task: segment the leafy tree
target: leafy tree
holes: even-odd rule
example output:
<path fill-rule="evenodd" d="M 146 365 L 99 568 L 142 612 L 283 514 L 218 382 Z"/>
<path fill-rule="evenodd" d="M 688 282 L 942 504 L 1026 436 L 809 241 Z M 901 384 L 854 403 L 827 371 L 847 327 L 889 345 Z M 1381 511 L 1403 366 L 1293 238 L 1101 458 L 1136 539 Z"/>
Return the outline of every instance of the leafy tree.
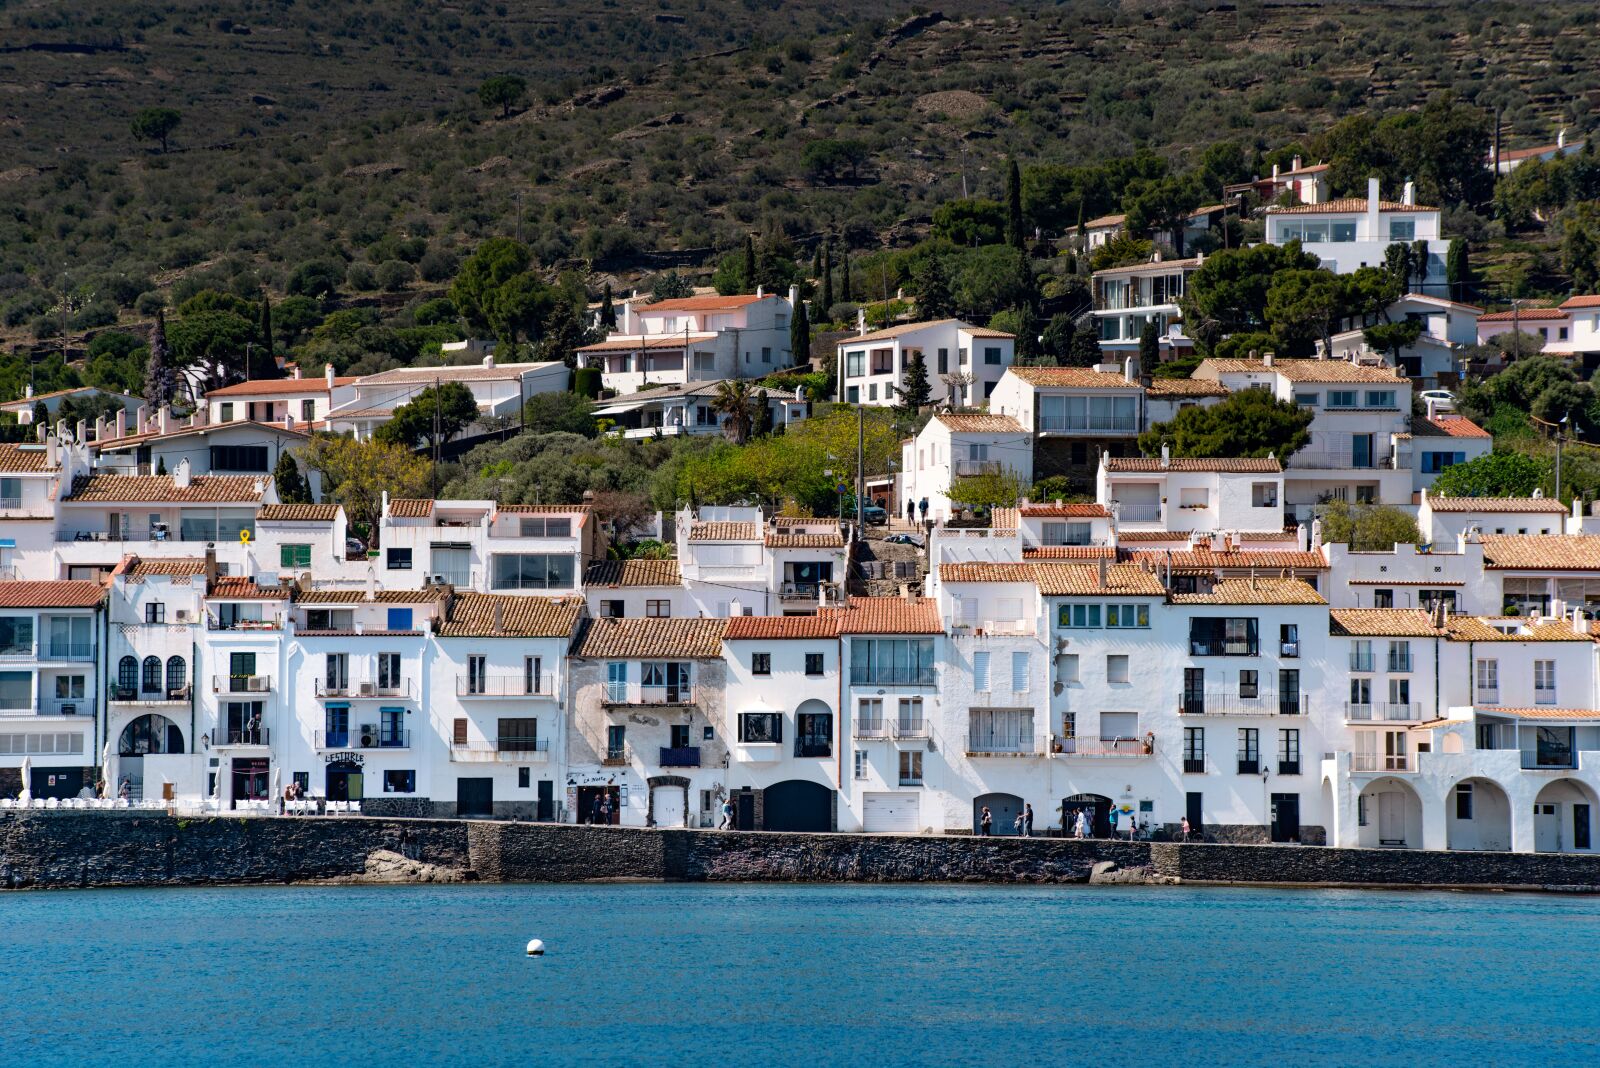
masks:
<path fill-rule="evenodd" d="M 512 108 L 522 100 L 526 93 L 527 85 L 524 79 L 515 75 L 496 75 L 485 80 L 478 89 L 478 96 L 483 106 L 500 108 L 502 118 L 508 118 Z"/>
<path fill-rule="evenodd" d="M 659 276 L 653 285 L 650 303 L 657 303 L 664 300 L 686 298 L 693 295 L 693 288 L 689 281 L 676 271 Z"/>
<path fill-rule="evenodd" d="M 565 300 L 556 299 L 545 318 L 542 335 L 536 352 L 540 360 L 564 362 L 569 368 L 576 368 L 576 349 L 591 342 L 593 338 L 592 332 L 585 326 L 582 316 L 575 305 Z"/>
<path fill-rule="evenodd" d="M 179 365 L 196 370 L 204 376 L 208 389 L 220 387 L 243 379 L 247 372 L 245 362 L 246 348 L 255 341 L 256 327 L 251 320 L 231 311 L 205 311 L 183 316 L 172 324 L 168 333 L 173 353 Z"/>
<path fill-rule="evenodd" d="M 416 497 L 426 494 L 430 466 L 404 446 L 381 440 L 357 441 L 351 438 L 318 434 L 314 436 L 305 454 L 306 466 L 321 473 L 324 499 L 342 505 L 355 526 L 375 530 L 380 519 L 384 491 L 396 497 Z"/>
<path fill-rule="evenodd" d="M 898 396 L 896 408 L 902 419 L 909 422 L 915 418 L 920 410 L 931 403 L 931 385 L 924 355 L 920 350 L 915 350 L 907 362 L 903 383 Z"/>
<path fill-rule="evenodd" d="M 385 261 L 378 266 L 374 274 L 375 283 L 386 292 L 399 292 L 404 290 L 415 280 L 415 269 L 407 262 L 397 259 Z"/>
<path fill-rule="evenodd" d="M 602 371 L 596 367 L 579 367 L 573 371 L 573 394 L 593 400 L 598 397 L 602 388 Z"/>
<path fill-rule="evenodd" d="M 1100 343 L 1099 332 L 1094 319 L 1090 317 L 1077 325 L 1065 362 L 1067 366 L 1090 367 L 1105 361 L 1104 352 Z"/>
<path fill-rule="evenodd" d="M 1174 457 L 1263 457 L 1273 454 L 1281 462 L 1309 443 L 1313 413 L 1290 401 L 1279 400 L 1265 390 L 1240 390 L 1214 406 L 1190 406 L 1180 410 L 1172 421 L 1156 423 L 1139 436 L 1139 446 L 1146 455 L 1158 455 L 1163 444 L 1168 444 Z"/>
<path fill-rule="evenodd" d="M 494 329 L 496 321 L 503 321 L 503 316 L 495 310 L 501 289 L 514 279 L 526 273 L 530 265 L 530 256 L 526 246 L 510 238 L 497 237 L 485 240 L 463 263 L 449 291 L 450 298 L 458 312 L 471 327 L 480 330 Z"/>
<path fill-rule="evenodd" d="M 1600 242 L 1589 220 L 1582 217 L 1573 217 L 1566 222 L 1562 250 L 1565 269 L 1572 279 L 1572 289 L 1575 294 L 1583 295 L 1600 291 Z"/>
<path fill-rule="evenodd" d="M 917 289 L 917 306 L 919 318 L 926 320 L 937 320 L 955 317 L 955 304 L 944 258 L 934 253 L 925 259 L 916 274 L 915 281 Z"/>
<path fill-rule="evenodd" d="M 608 281 L 604 285 L 602 299 L 598 317 L 599 326 L 607 330 L 614 330 L 617 324 L 617 320 L 613 301 L 612 284 Z"/>
<path fill-rule="evenodd" d="M 1437 477 L 1429 494 L 1434 496 L 1457 497 L 1528 497 L 1545 481 L 1552 468 L 1551 464 L 1519 451 L 1497 450 L 1466 462 L 1446 467 Z"/>
<path fill-rule="evenodd" d="M 1089 259 L 1090 271 L 1099 271 L 1120 266 L 1129 266 L 1150 262 L 1155 247 L 1151 241 L 1128 232 L 1123 232 L 1116 235 L 1094 250 Z"/>
<path fill-rule="evenodd" d="M 809 362 L 811 353 L 811 334 L 807 301 L 801 300 L 793 310 L 790 322 L 791 363 L 800 364 Z"/>
<path fill-rule="evenodd" d="M 720 382 L 710 404 L 711 410 L 722 416 L 722 426 L 727 440 L 734 445 L 743 445 L 751 436 L 754 424 L 753 410 L 754 397 L 749 383 L 743 380 L 725 380 Z"/>
<path fill-rule="evenodd" d="M 1003 471 L 959 477 L 951 481 L 948 496 L 952 502 L 967 506 L 1000 507 L 1014 507 L 1023 491 L 1023 485 L 1014 473 Z"/>
<path fill-rule="evenodd" d="M 1038 479 L 1029 490 L 1027 495 L 1030 501 L 1068 501 L 1079 495 L 1072 479 L 1064 475 L 1056 475 Z"/>
<path fill-rule="evenodd" d="M 808 142 L 801 153 L 801 165 L 808 175 L 815 179 L 838 180 L 841 171 L 846 172 L 851 180 L 856 180 L 861 165 L 866 162 L 870 154 L 865 142 L 854 139 L 837 139 L 825 138 Z"/>
<path fill-rule="evenodd" d="M 933 211 L 931 231 L 933 237 L 956 245 L 973 247 L 1001 243 L 1007 223 L 1006 209 L 996 200 L 982 198 L 948 200 Z"/>
<path fill-rule="evenodd" d="M 286 450 L 281 456 L 272 476 L 279 500 L 286 504 L 312 503 L 310 488 L 292 454 Z"/>
<path fill-rule="evenodd" d="M 1452 239 L 1446 262 L 1446 272 L 1450 299 L 1464 301 L 1471 299 L 1475 280 L 1469 258 L 1469 242 L 1464 238 L 1457 237 Z"/>
<path fill-rule="evenodd" d="M 164 312 L 158 311 L 150 333 L 148 358 L 145 368 L 143 395 L 147 409 L 157 412 L 161 407 L 170 404 L 176 391 L 176 382 L 174 370 L 170 363 L 170 355 L 165 327 Z"/>
<path fill-rule="evenodd" d="M 1384 269 L 1390 274 L 1402 289 L 1408 288 L 1410 279 L 1414 271 L 1413 251 L 1410 245 L 1399 242 L 1388 244 L 1385 250 Z"/>
<path fill-rule="evenodd" d="M 285 289 L 289 294 L 321 299 L 325 299 L 333 295 L 344 278 L 344 270 L 326 261 L 307 261 L 299 264 L 292 270 L 285 284 Z"/>
<path fill-rule="evenodd" d="M 1313 270 L 1319 267 L 1318 258 L 1302 251 L 1297 240 L 1282 246 L 1265 244 L 1216 252 L 1209 256 L 1186 282 L 1182 305 L 1186 332 L 1205 353 L 1227 335 L 1259 330 L 1267 324 L 1267 297 L 1276 275 L 1282 271 Z"/>
<path fill-rule="evenodd" d="M 759 437 L 770 435 L 773 429 L 773 422 L 768 391 L 764 389 L 757 389 L 754 394 L 754 420 L 752 428 L 752 436 Z"/>
<path fill-rule="evenodd" d="M 131 127 L 133 135 L 140 140 L 151 140 L 159 142 L 163 154 L 169 150 L 169 138 L 181 122 L 181 114 L 174 109 L 162 107 L 143 108 L 135 115 Z"/>
<path fill-rule="evenodd" d="M 1421 334 L 1422 326 L 1421 321 L 1405 320 L 1400 322 L 1375 324 L 1363 329 L 1364 341 L 1376 351 L 1388 354 L 1393 358 L 1394 363 L 1398 365 L 1401 352 L 1417 341 Z"/>
<path fill-rule="evenodd" d="M 89 343 L 85 368 L 85 383 L 98 388 L 137 395 L 142 389 L 144 362 L 148 355 L 146 342 L 131 334 L 118 331 L 102 331 Z"/>
<path fill-rule="evenodd" d="M 957 261 L 958 269 L 955 278 L 956 305 L 963 317 L 974 322 L 986 322 L 998 310 L 1034 303 L 1036 299 L 1031 286 L 1032 280 L 1025 255 L 1006 245 L 994 245 L 963 252 Z"/>
<path fill-rule="evenodd" d="M 1072 317 L 1064 313 L 1056 313 L 1048 322 L 1041 333 L 1040 345 L 1042 358 L 1047 364 L 1060 365 L 1067 364 L 1076 330 Z"/>
<path fill-rule="evenodd" d="M 272 312 L 273 326 L 286 348 L 291 348 L 323 322 L 324 315 L 317 301 L 309 296 L 292 296 L 281 301 Z M 448 318 L 452 320 L 456 317 L 452 306 Z"/>
<path fill-rule="evenodd" d="M 1353 505 L 1341 500 L 1334 500 L 1324 506 L 1320 516 L 1322 541 L 1326 544 L 1343 544 L 1357 552 L 1392 551 L 1396 544 L 1417 545 L 1423 540 L 1415 520 L 1410 514 L 1395 507 L 1380 505 Z"/>
<path fill-rule="evenodd" d="M 378 428 L 374 435 L 377 440 L 413 449 L 423 445 L 429 454 L 479 419 L 479 412 L 476 400 L 471 390 L 460 382 L 443 382 L 437 385 L 425 387 L 410 400 L 395 409 L 390 420 Z"/>
<path fill-rule="evenodd" d="M 1016 362 L 1025 366 L 1041 364 L 1042 354 L 1039 322 L 1030 305 L 1025 304 L 1015 310 L 1016 316 L 1014 327 L 1011 331 L 1015 338 Z"/>
<path fill-rule="evenodd" d="M 1147 373 L 1151 371 L 1160 364 L 1159 333 L 1154 320 L 1147 320 L 1142 328 L 1139 343 L 1139 359 L 1141 369 Z"/>
<path fill-rule="evenodd" d="M 1166 177 L 1143 185 L 1126 197 L 1124 203 L 1127 227 L 1132 232 L 1154 235 L 1168 233 L 1172 235 L 1174 249 L 1180 257 L 1184 250 L 1184 232 L 1190 213 L 1200 206 L 1205 191 L 1195 177 L 1186 175 Z"/>
<path fill-rule="evenodd" d="M 1015 158 L 1008 161 L 1007 172 L 1006 217 L 1006 242 L 1021 252 L 1026 252 L 1020 172 Z"/>
<path fill-rule="evenodd" d="M 1331 332 L 1343 308 L 1343 293 L 1338 277 L 1326 269 L 1284 270 L 1274 277 L 1268 290 L 1265 314 L 1274 335 L 1288 356 L 1309 356 L 1314 352 L 1314 341 L 1322 340 L 1331 355 Z"/>
<path fill-rule="evenodd" d="M 523 411 L 524 430 L 529 434 L 567 433 L 592 438 L 598 433 L 593 413 L 594 405 L 591 399 L 576 393 L 551 392 L 536 394 L 528 399 Z"/>

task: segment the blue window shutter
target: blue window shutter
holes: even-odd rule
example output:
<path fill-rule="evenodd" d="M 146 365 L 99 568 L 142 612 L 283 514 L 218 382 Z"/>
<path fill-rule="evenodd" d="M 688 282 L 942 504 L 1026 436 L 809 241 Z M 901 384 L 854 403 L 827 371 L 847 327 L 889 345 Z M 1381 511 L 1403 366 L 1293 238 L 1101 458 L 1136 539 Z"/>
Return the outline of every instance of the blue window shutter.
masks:
<path fill-rule="evenodd" d="M 391 630 L 412 630 L 412 608 L 389 608 L 387 614 L 387 627 Z"/>

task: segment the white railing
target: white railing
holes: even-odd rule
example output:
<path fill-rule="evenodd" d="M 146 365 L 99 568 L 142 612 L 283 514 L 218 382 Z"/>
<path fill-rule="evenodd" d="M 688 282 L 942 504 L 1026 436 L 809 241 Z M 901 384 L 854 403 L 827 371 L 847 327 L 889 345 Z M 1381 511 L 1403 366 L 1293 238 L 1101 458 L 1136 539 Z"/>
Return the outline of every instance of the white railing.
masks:
<path fill-rule="evenodd" d="M 1420 704 L 1415 702 L 1409 703 L 1345 703 L 1346 714 L 1345 718 L 1350 721 L 1378 721 L 1403 722 L 1420 720 Z"/>
<path fill-rule="evenodd" d="M 1409 755 L 1363 754 L 1352 754 L 1352 772 L 1384 772 L 1388 771 L 1403 772 L 1411 770 Z"/>
<path fill-rule="evenodd" d="M 456 692 L 457 697 L 515 697 L 519 696 L 554 697 L 554 674 L 547 673 L 530 676 L 523 674 L 469 675 L 457 675 Z"/>
<path fill-rule="evenodd" d="M 1122 522 L 1159 522 L 1162 517 L 1162 506 L 1158 504 L 1126 504 L 1118 503 L 1117 508 L 1117 517 Z"/>

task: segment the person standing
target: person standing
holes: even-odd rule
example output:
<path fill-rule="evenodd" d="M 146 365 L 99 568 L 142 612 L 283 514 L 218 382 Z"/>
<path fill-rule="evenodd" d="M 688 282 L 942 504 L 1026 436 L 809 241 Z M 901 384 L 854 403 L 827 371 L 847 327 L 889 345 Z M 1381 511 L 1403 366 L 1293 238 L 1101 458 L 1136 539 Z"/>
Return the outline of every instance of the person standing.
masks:
<path fill-rule="evenodd" d="M 1110 807 L 1109 816 L 1109 821 L 1110 837 L 1114 840 L 1117 836 L 1120 813 L 1118 807 L 1114 805 Z"/>
<path fill-rule="evenodd" d="M 980 822 L 980 836 L 986 837 L 991 836 L 992 816 L 990 809 L 986 806 L 981 809 Z"/>
<path fill-rule="evenodd" d="M 1180 826 L 1180 840 L 1184 842 L 1188 842 L 1191 831 L 1191 825 L 1186 815 L 1181 819 Z"/>
<path fill-rule="evenodd" d="M 1033 828 L 1034 819 L 1034 815 L 1031 804 L 1025 804 L 1024 810 L 1022 816 L 1022 832 L 1024 837 L 1031 837 Z"/>
<path fill-rule="evenodd" d="M 731 799 L 725 799 L 721 806 L 721 821 L 718 829 L 729 830 L 733 828 L 733 807 Z"/>
<path fill-rule="evenodd" d="M 916 520 L 916 505 L 914 501 L 908 500 L 906 510 L 908 526 L 914 527 Z"/>

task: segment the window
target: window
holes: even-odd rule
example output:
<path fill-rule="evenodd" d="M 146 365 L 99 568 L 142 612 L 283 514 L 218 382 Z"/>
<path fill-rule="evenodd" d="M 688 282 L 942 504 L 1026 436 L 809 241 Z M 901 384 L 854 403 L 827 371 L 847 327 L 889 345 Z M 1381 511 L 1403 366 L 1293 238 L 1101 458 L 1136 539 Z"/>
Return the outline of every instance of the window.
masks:
<path fill-rule="evenodd" d="M 387 793 L 415 793 L 415 770 L 385 770 L 383 774 L 383 790 Z"/>
<path fill-rule="evenodd" d="M 903 751 L 899 754 L 899 785 L 921 785 L 923 780 L 922 775 L 922 751 Z"/>
<path fill-rule="evenodd" d="M 1085 522 L 1050 522 L 1042 525 L 1042 541 L 1045 546 L 1090 545 L 1092 538 L 1092 525 Z"/>
<path fill-rule="evenodd" d="M 1443 605 L 1449 612 L 1454 613 L 1456 609 L 1456 592 L 1452 590 L 1428 589 L 1424 588 L 1417 591 L 1418 606 L 1430 610 L 1439 605 Z"/>
<path fill-rule="evenodd" d="M 601 600 L 600 605 L 600 615 L 605 618 L 625 618 L 625 602 L 621 600 Z"/>
<path fill-rule="evenodd" d="M 1112 604 L 1105 606 L 1106 627 L 1119 629 L 1140 628 L 1149 628 L 1149 606 L 1145 604 Z"/>
<path fill-rule="evenodd" d="M 0 508 L 17 508 L 21 507 L 22 485 L 22 480 L 17 478 L 0 478 Z"/>
<path fill-rule="evenodd" d="M 671 614 L 671 601 L 666 599 L 651 599 L 646 601 L 645 614 L 646 618 L 669 618 Z"/>
<path fill-rule="evenodd" d="M 1480 699 L 1485 697 L 1485 691 L 1497 698 L 1498 694 L 1498 661 L 1494 659 L 1480 659 L 1476 661 L 1476 688 Z"/>
<path fill-rule="evenodd" d="M 746 712 L 739 715 L 739 742 L 749 744 L 781 743 L 783 714 L 778 712 Z"/>
<path fill-rule="evenodd" d="M 1354 710 L 1369 710 L 1371 702 L 1371 680 L 1364 678 L 1351 678 L 1350 683 L 1350 704 Z M 1353 718 L 1370 718 L 1370 711 Z"/>
<path fill-rule="evenodd" d="M 832 755 L 833 719 L 832 713 L 798 713 L 797 720 L 795 747 L 795 757 L 828 757 Z"/>
<path fill-rule="evenodd" d="M 325 745 L 334 748 L 343 748 L 349 744 L 349 705 L 341 703 L 337 704 L 329 703 L 325 709 Z"/>
<path fill-rule="evenodd" d="M 388 548 L 386 552 L 386 563 L 387 569 L 394 570 L 410 569 L 413 565 L 412 548 Z"/>
<path fill-rule="evenodd" d="M 209 448 L 211 471 L 254 472 L 267 472 L 269 468 L 269 449 L 265 446 L 238 445 L 232 446 L 214 445 Z"/>
<path fill-rule="evenodd" d="M 1241 670 L 1239 674 L 1239 697 L 1245 699 L 1254 699 L 1259 697 L 1259 674 L 1257 670 Z"/>
<path fill-rule="evenodd" d="M 772 351 L 770 347 L 763 346 L 761 351 L 762 357 L 762 362 L 770 364 L 772 361 Z"/>
<path fill-rule="evenodd" d="M 376 655 L 377 669 L 377 686 L 380 690 L 391 691 L 399 689 L 402 685 L 401 676 L 401 655 L 396 652 L 381 652 Z"/>
<path fill-rule="evenodd" d="M 1319 394 L 1314 392 L 1306 393 L 1296 392 L 1294 395 L 1294 402 L 1300 406 L 1309 407 L 1317 407 L 1319 400 Z"/>
<path fill-rule="evenodd" d="M 527 767 L 518 767 L 518 788 L 526 789 L 531 786 L 531 769 Z"/>
<path fill-rule="evenodd" d="M 1405 718 L 1410 704 L 1410 680 L 1406 678 L 1390 678 L 1388 682 L 1389 694 L 1389 703 L 1391 707 L 1391 714 L 1395 714 L 1400 718 Z"/>
<path fill-rule="evenodd" d="M 1421 471 L 1425 474 L 1436 474 L 1451 466 L 1457 465 L 1465 462 L 1465 453 L 1461 451 L 1442 452 L 1434 451 L 1423 452 L 1421 459 Z"/>
<path fill-rule="evenodd" d="M 1455 817 L 1459 820 L 1473 820 L 1473 791 L 1472 784 L 1466 782 L 1457 785 L 1454 792 L 1455 796 Z"/>
<path fill-rule="evenodd" d="M 175 655 L 168 658 L 166 666 L 167 689 L 170 696 L 181 692 L 187 684 L 187 666 L 183 657 Z"/>
<path fill-rule="evenodd" d="M 538 736 L 538 721 L 536 717 L 507 717 L 497 719 L 497 739 L 496 748 L 501 752 L 539 752 L 541 748 Z"/>
<path fill-rule="evenodd" d="M 1300 689 L 1300 673 L 1298 669 L 1279 669 L 1278 713 L 1282 715 L 1306 714 L 1306 709 L 1302 702 L 1302 695 Z"/>
<path fill-rule="evenodd" d="M 771 675 L 771 653 L 753 653 L 751 657 L 751 671 L 753 675 Z"/>
<path fill-rule="evenodd" d="M 1080 679 L 1079 655 L 1074 653 L 1064 655 L 1058 658 L 1059 669 L 1058 676 L 1061 683 L 1070 685 L 1079 683 Z"/>
<path fill-rule="evenodd" d="M 1190 643 L 1192 656 L 1259 656 L 1258 619 L 1251 617 L 1195 617 L 1190 620 Z"/>
<path fill-rule="evenodd" d="M 1183 731 L 1183 769 L 1185 773 L 1202 773 L 1206 770 L 1204 766 L 1205 752 L 1205 732 L 1203 727 L 1185 727 Z"/>
<path fill-rule="evenodd" d="M 1373 591 L 1373 608 L 1394 608 L 1394 592 L 1392 588 L 1375 588 Z"/>
<path fill-rule="evenodd" d="M 1411 219 L 1391 219 L 1388 223 L 1388 242 L 1409 242 L 1415 240 L 1415 221 Z"/>
<path fill-rule="evenodd" d="M 303 399 L 301 403 L 301 420 L 305 422 L 311 422 L 315 420 L 315 401 L 312 399 Z"/>
<path fill-rule="evenodd" d="M 1001 364 L 1001 349 L 998 347 L 986 346 L 984 350 L 984 361 L 986 365 L 997 366 Z"/>
<path fill-rule="evenodd" d="M 34 620 L 28 617 L 0 617 L 0 655 L 29 655 L 33 652 L 34 638 Z"/>
<path fill-rule="evenodd" d="M 342 653 L 330 653 L 325 655 L 325 667 L 324 674 L 325 692 L 332 693 L 346 693 L 349 687 L 348 654 Z"/>
<path fill-rule="evenodd" d="M 1535 704 L 1554 704 L 1556 699 L 1556 662 L 1552 660 L 1535 660 L 1534 665 Z"/>
<path fill-rule="evenodd" d="M 1280 729 L 1279 733 L 1278 774 L 1300 774 L 1300 729 Z"/>
<path fill-rule="evenodd" d="M 609 761 L 622 761 L 627 759 L 626 734 L 626 725 L 608 725 L 605 759 Z"/>
<path fill-rule="evenodd" d="M 49 655 L 53 657 L 63 657 L 82 658 L 91 655 L 93 648 L 91 632 L 91 620 L 87 617 L 52 617 L 47 620 L 49 635 Z"/>
<path fill-rule="evenodd" d="M 855 404 L 859 402 L 859 387 L 855 386 L 847 387 L 846 394 L 846 399 L 847 403 Z"/>
<path fill-rule="evenodd" d="M 1409 641 L 1390 641 L 1388 645 L 1388 657 L 1387 670 L 1391 672 L 1407 673 L 1413 670 L 1413 660 Z"/>
<path fill-rule="evenodd" d="M 884 717 L 883 700 L 879 698 L 861 699 L 858 704 L 858 729 L 865 734 L 874 734 L 881 733 L 884 729 Z"/>
<path fill-rule="evenodd" d="M 1356 224 L 1352 222 L 1333 221 L 1330 226 L 1330 232 L 1331 240 L 1335 242 L 1352 242 L 1356 240 Z"/>
<path fill-rule="evenodd" d="M 878 386 L 876 383 L 868 384 L 868 401 L 876 400 L 878 395 Z"/>
<path fill-rule="evenodd" d="M 163 671 L 163 664 L 160 658 L 155 656 L 148 656 L 142 661 L 141 682 L 141 690 L 146 693 L 159 693 L 162 687 Z"/>
<path fill-rule="evenodd" d="M 805 653 L 805 673 L 809 676 L 819 676 L 824 674 L 824 653 Z"/>
<path fill-rule="evenodd" d="M 519 536 L 524 537 L 559 537 L 563 538 L 571 536 L 571 518 L 566 517 L 519 516 Z"/>
<path fill-rule="evenodd" d="M 1294 658 L 1299 657 L 1298 624 L 1280 624 L 1280 656 Z"/>
<path fill-rule="evenodd" d="M 1030 653 L 1023 651 L 1013 651 L 1012 656 L 1012 692 L 1017 693 L 1026 693 L 1029 689 Z"/>
<path fill-rule="evenodd" d="M 1330 390 L 1327 396 L 1327 408 L 1341 408 L 1356 407 L 1358 403 L 1358 392 L 1354 390 Z"/>
<path fill-rule="evenodd" d="M 865 368 L 866 352 L 861 351 L 846 352 L 846 377 L 865 377 Z"/>
<path fill-rule="evenodd" d="M 1083 629 L 1097 629 L 1101 627 L 1102 609 L 1099 604 L 1061 604 L 1058 610 L 1058 626 L 1062 628 Z"/>
<path fill-rule="evenodd" d="M 353 610 L 345 609 L 307 609 L 307 630 L 316 631 L 353 631 Z"/>
<path fill-rule="evenodd" d="M 941 375 L 947 374 L 949 370 L 949 350 L 946 348 L 941 348 L 937 350 L 937 373 Z"/>
<path fill-rule="evenodd" d="M 1238 728 L 1238 750 L 1237 757 L 1239 774 L 1254 774 L 1260 772 L 1259 749 L 1259 730 L 1255 728 Z"/>
<path fill-rule="evenodd" d="M 145 623 L 150 624 L 163 624 L 165 620 L 165 606 L 163 602 L 148 602 L 145 607 Z"/>
<path fill-rule="evenodd" d="M 1258 508 L 1276 508 L 1278 504 L 1278 485 L 1273 482 L 1257 482 L 1252 484 L 1252 506 Z"/>
<path fill-rule="evenodd" d="M 1125 684 L 1130 681 L 1129 670 L 1129 656 L 1125 654 L 1109 654 L 1106 659 L 1106 681 L 1111 684 Z"/>
<path fill-rule="evenodd" d="M 1046 395 L 1039 398 L 1039 428 L 1043 431 L 1114 431 L 1131 432 L 1137 430 L 1137 398 L 1130 396 L 1100 396 Z"/>
<path fill-rule="evenodd" d="M 1391 390 L 1368 390 L 1365 395 L 1367 408 L 1395 408 L 1395 392 Z"/>
<path fill-rule="evenodd" d="M 486 657 L 482 655 L 471 655 L 467 657 L 468 677 L 468 693 L 478 695 L 487 693 L 487 684 Z"/>
<path fill-rule="evenodd" d="M 565 589 L 573 587 L 575 574 L 574 557 L 569 554 L 494 554 L 491 559 L 493 589 Z"/>
<path fill-rule="evenodd" d="M 868 776 L 869 762 L 868 753 L 863 750 L 855 750 L 853 757 L 854 778 L 859 779 L 866 779 Z"/>
<path fill-rule="evenodd" d="M 856 638 L 851 641 L 852 676 L 850 681 L 855 685 L 894 684 L 929 685 L 935 684 L 934 639 L 876 639 Z"/>
<path fill-rule="evenodd" d="M 990 692 L 990 653 L 982 651 L 973 653 L 973 687 L 976 692 L 983 693 Z"/>
<path fill-rule="evenodd" d="M 219 407 L 219 422 L 231 422 L 234 418 L 234 404 L 231 402 L 222 402 Z"/>
<path fill-rule="evenodd" d="M 280 549 L 280 566 L 284 568 L 309 568 L 311 564 L 311 544 L 281 544 Z"/>

